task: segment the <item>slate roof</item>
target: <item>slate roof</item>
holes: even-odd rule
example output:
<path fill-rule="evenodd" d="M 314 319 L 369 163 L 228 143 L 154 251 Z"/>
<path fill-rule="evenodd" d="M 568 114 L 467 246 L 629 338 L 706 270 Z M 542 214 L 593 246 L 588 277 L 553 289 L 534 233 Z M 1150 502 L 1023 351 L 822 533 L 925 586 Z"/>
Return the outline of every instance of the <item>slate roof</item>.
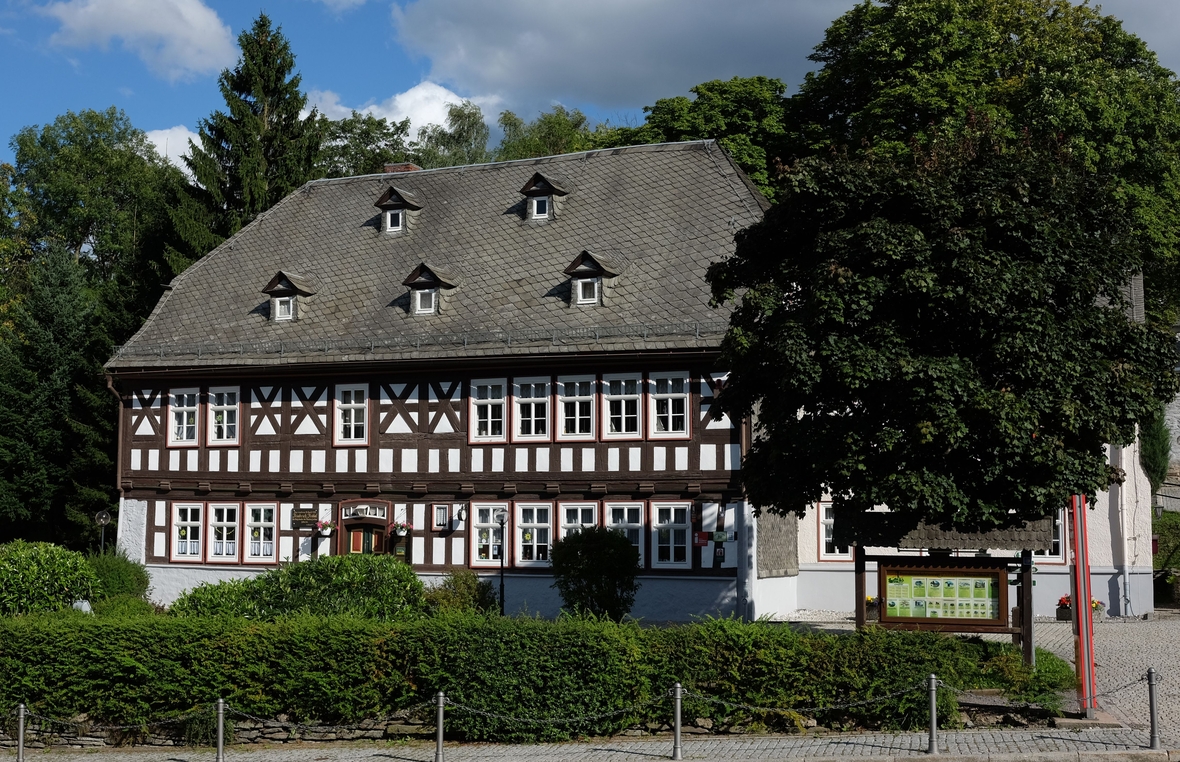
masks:
<path fill-rule="evenodd" d="M 175 279 L 139 332 L 106 365 L 113 371 L 146 368 L 281 364 L 354 360 L 400 360 L 493 355 L 718 347 L 730 313 L 709 307 L 706 267 L 734 252 L 734 233 L 760 219 L 769 204 L 713 140 L 620 148 L 509 162 L 308 182 Z M 584 250 L 614 252 L 629 265 L 611 285 L 602 306 L 571 307 L 569 277 L 562 271 Z M 402 281 L 423 261 L 454 274 L 461 286 L 445 290 L 440 314 L 410 315 L 408 290 Z M 299 320 L 271 322 L 262 289 L 278 271 L 299 273 L 317 283 L 317 294 L 300 298 Z M 560 197 L 549 221 L 528 221 L 520 189 L 537 172 L 560 179 L 570 194 Z M 405 233 L 383 233 L 374 201 L 393 185 L 415 195 L 424 207 L 411 215 Z"/>

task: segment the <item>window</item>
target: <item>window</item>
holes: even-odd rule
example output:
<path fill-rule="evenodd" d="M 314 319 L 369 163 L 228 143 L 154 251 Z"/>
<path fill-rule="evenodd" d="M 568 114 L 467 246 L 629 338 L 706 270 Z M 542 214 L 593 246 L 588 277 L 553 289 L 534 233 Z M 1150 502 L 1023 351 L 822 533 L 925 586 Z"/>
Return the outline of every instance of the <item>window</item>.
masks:
<path fill-rule="evenodd" d="M 209 393 L 209 434 L 210 444 L 238 444 L 238 388 L 210 388 Z"/>
<path fill-rule="evenodd" d="M 288 321 L 294 319 L 296 310 L 296 296 L 284 296 L 274 298 L 274 321 Z"/>
<path fill-rule="evenodd" d="M 349 552 L 355 554 L 380 554 L 384 552 L 384 529 L 369 526 L 355 528 L 350 530 L 349 539 Z"/>
<path fill-rule="evenodd" d="M 346 519 L 357 518 L 370 518 L 385 519 L 387 515 L 387 506 L 382 504 L 354 504 L 342 507 L 342 518 Z"/>
<path fill-rule="evenodd" d="M 644 563 L 643 545 L 642 541 L 644 525 L 643 520 L 643 513 L 644 507 L 642 503 L 627 503 L 623 504 L 606 504 L 608 527 L 624 534 L 639 553 L 639 561 L 641 568 Z"/>
<path fill-rule="evenodd" d="M 366 416 L 367 408 L 366 403 L 367 389 L 363 386 L 356 387 L 337 387 L 337 443 L 366 443 Z"/>
<path fill-rule="evenodd" d="M 236 561 L 238 556 L 238 517 L 239 507 L 235 504 L 225 505 L 211 504 L 210 509 L 210 523 L 211 533 L 210 560 Z"/>
<path fill-rule="evenodd" d="M 169 437 L 169 443 L 174 445 L 191 446 L 197 446 L 198 389 L 170 390 L 170 417 L 171 423 Z"/>
<path fill-rule="evenodd" d="M 438 305 L 438 289 L 415 289 L 412 291 L 415 314 L 436 314 Z"/>
<path fill-rule="evenodd" d="M 652 375 L 649 381 L 649 387 L 651 394 L 651 429 L 650 436 L 654 438 L 688 438 L 688 428 L 689 379 L 686 373 Z"/>
<path fill-rule="evenodd" d="M 400 232 L 403 228 L 403 211 L 399 209 L 395 210 L 390 210 L 385 212 L 385 232 Z"/>
<path fill-rule="evenodd" d="M 574 279 L 576 303 L 580 305 L 596 305 L 599 301 L 599 278 Z"/>
<path fill-rule="evenodd" d="M 517 560 L 526 565 L 531 563 L 540 564 L 548 563 L 551 538 L 551 526 L 552 504 L 517 504 L 517 537 L 518 541 Z"/>
<path fill-rule="evenodd" d="M 175 540 L 173 550 L 173 559 L 199 561 L 201 557 L 201 542 L 202 522 L 201 517 L 203 508 L 202 504 L 179 504 L 175 506 L 174 523 L 174 532 Z"/>
<path fill-rule="evenodd" d="M 642 380 L 639 375 L 603 376 L 604 394 L 604 420 L 605 438 L 638 438 L 642 436 L 640 424 L 640 412 Z"/>
<path fill-rule="evenodd" d="M 1052 541 L 1051 549 L 1047 551 L 1033 551 L 1033 556 L 1049 560 L 1057 560 L 1064 561 L 1063 544 L 1063 511 L 1059 511 L 1054 518 Z"/>
<path fill-rule="evenodd" d="M 559 506 L 559 513 L 561 521 L 561 537 L 563 538 L 571 534 L 576 533 L 587 527 L 597 526 L 598 521 L 597 517 L 598 507 L 596 503 L 564 503 Z"/>
<path fill-rule="evenodd" d="M 449 505 L 445 504 L 433 504 L 434 522 L 434 528 L 448 528 L 450 523 L 450 514 Z"/>
<path fill-rule="evenodd" d="M 691 506 L 687 504 L 652 504 L 653 520 L 653 532 L 652 536 L 653 554 L 653 566 L 674 567 L 691 567 L 691 557 L 689 553 L 690 524 Z"/>
<path fill-rule="evenodd" d="M 596 382 L 594 376 L 573 376 L 569 377 L 559 377 L 557 386 L 558 390 L 558 408 L 560 416 L 558 435 L 558 439 L 594 439 L 595 399 Z"/>
<path fill-rule="evenodd" d="M 845 546 L 838 546 L 833 542 L 834 520 L 834 509 L 831 503 L 821 503 L 819 507 L 822 539 L 821 550 L 821 558 L 849 558 L 849 548 Z"/>
<path fill-rule="evenodd" d="M 497 514 L 503 511 L 507 526 L 507 504 L 499 503 L 487 503 L 483 504 L 472 504 L 474 542 L 472 543 L 473 555 L 472 564 L 488 566 L 499 565 L 503 551 L 503 538 L 500 525 L 497 521 Z"/>
<path fill-rule="evenodd" d="M 478 441 L 503 441 L 505 437 L 504 417 L 506 380 L 474 380 L 471 387 L 472 410 L 471 417 L 474 424 L 473 440 Z"/>
<path fill-rule="evenodd" d="M 547 196 L 538 196 L 530 199 L 530 214 L 532 219 L 547 219 L 549 215 L 550 198 Z"/>
<path fill-rule="evenodd" d="M 514 384 L 514 395 L 516 411 L 516 425 L 514 436 L 519 439 L 549 439 L 549 383 L 547 379 L 515 379 Z"/>
<path fill-rule="evenodd" d="M 263 505 L 246 505 L 248 543 L 247 548 L 247 560 L 254 561 L 275 561 L 275 507 L 272 503 Z"/>

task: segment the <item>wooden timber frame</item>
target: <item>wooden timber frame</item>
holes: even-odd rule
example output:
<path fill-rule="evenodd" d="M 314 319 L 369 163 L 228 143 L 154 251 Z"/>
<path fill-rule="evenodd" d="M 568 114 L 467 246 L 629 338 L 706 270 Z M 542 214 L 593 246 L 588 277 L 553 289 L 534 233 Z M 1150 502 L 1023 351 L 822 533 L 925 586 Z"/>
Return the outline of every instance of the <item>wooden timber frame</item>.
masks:
<path fill-rule="evenodd" d="M 1016 557 L 954 557 L 940 554 L 920 557 L 891 555 L 885 556 L 867 555 L 863 547 L 855 546 L 854 553 L 856 606 L 855 623 L 858 630 L 867 626 L 867 562 L 872 561 L 878 563 L 878 601 L 879 619 L 877 626 L 889 629 L 947 632 L 1012 634 L 1014 643 L 1021 644 L 1024 662 L 1031 666 L 1035 664 L 1035 645 L 1033 635 L 1033 568 L 1031 551 L 1026 550 Z M 885 607 L 879 603 L 886 600 L 886 574 L 882 573 L 883 568 L 912 572 L 929 571 L 949 575 L 960 572 L 965 576 L 978 575 L 982 572 L 998 574 L 1000 583 L 1000 619 L 980 621 L 952 618 L 941 619 L 895 618 L 890 622 L 885 615 Z M 1016 606 L 1012 611 L 1011 625 L 1008 618 L 1008 575 L 1014 572 L 1017 576 Z"/>

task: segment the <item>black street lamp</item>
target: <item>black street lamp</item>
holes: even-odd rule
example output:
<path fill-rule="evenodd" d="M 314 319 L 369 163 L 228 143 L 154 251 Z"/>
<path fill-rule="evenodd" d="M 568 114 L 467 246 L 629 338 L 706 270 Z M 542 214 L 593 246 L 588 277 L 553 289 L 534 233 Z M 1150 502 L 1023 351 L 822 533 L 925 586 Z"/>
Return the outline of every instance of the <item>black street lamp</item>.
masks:
<path fill-rule="evenodd" d="M 508 514 L 505 509 L 501 508 L 495 511 L 494 515 L 494 519 L 500 528 L 500 543 L 499 547 L 500 565 L 500 588 L 499 592 L 500 604 L 500 615 L 504 617 L 505 611 L 505 593 L 504 578 L 506 543 L 506 537 L 505 530 Z"/>

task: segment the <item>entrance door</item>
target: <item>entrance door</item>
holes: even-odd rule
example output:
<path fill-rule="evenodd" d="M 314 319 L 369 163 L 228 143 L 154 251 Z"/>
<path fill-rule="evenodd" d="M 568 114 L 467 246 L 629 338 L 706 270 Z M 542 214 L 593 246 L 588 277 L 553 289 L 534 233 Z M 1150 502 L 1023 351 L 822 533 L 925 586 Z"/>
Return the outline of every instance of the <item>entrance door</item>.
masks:
<path fill-rule="evenodd" d="M 379 554 L 385 552 L 384 543 L 384 533 L 382 528 L 372 527 L 357 527 L 350 530 L 350 552 L 362 554 Z"/>

